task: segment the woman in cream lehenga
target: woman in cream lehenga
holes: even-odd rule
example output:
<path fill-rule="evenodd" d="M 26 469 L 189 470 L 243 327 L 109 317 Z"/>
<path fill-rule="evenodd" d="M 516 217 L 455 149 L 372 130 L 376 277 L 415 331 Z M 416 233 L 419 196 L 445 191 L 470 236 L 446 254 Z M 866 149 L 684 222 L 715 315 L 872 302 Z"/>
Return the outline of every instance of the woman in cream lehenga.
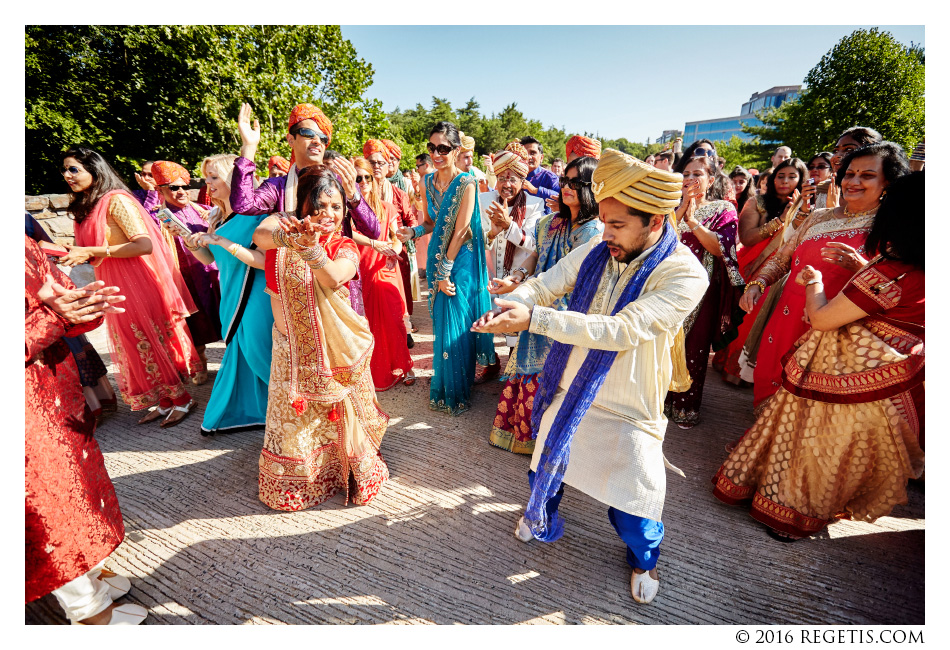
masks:
<path fill-rule="evenodd" d="M 333 173 L 321 165 L 302 170 L 298 179 L 296 213 L 279 213 L 264 220 L 254 233 L 254 243 L 265 252 L 266 291 L 270 295 L 274 320 L 272 360 L 264 443 L 259 462 L 259 494 L 261 501 L 273 509 L 294 511 L 317 505 L 344 488 L 347 500 L 360 505 L 370 503 L 390 474 L 378 448 L 389 421 L 376 400 L 370 366 L 374 343 L 366 319 L 355 312 L 350 301 L 347 283 L 356 276 L 360 260 L 356 244 L 341 233 L 346 207 L 344 188 Z"/>

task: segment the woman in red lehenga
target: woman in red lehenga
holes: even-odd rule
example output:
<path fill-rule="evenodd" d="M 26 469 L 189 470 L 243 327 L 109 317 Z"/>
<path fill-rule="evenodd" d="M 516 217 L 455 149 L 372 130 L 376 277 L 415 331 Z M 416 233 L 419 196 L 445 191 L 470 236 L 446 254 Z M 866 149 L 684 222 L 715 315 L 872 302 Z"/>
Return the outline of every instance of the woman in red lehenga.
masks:
<path fill-rule="evenodd" d="M 924 180 L 922 171 L 892 181 L 865 243 L 872 258 L 829 303 L 821 272 L 806 264 L 791 282 L 805 290 L 805 309 L 813 329 L 801 337 L 784 357 L 781 386 L 714 477 L 714 495 L 729 505 L 752 499 L 751 516 L 766 525 L 771 535 L 785 542 L 810 535 L 841 518 L 870 521 L 890 513 L 895 505 L 906 503 L 906 481 L 924 475 L 924 334 L 925 330 L 924 269 Z M 847 176 L 841 186 L 845 196 L 857 197 Z M 852 166 L 861 167 L 861 159 L 854 159 Z"/>
<path fill-rule="evenodd" d="M 104 465 L 103 456 L 93 436 L 95 421 L 81 389 L 77 366 L 63 337 L 74 336 L 96 329 L 102 322 L 102 314 L 121 312 L 121 299 L 115 287 L 104 288 L 98 281 L 79 290 L 47 257 L 30 237 L 25 237 L 25 493 L 25 601 L 30 602 L 52 592 L 73 624 L 138 624 L 148 612 L 137 604 L 114 605 L 112 601 L 124 595 L 131 587 L 129 580 L 104 569 L 103 562 L 123 541 L 125 530 L 115 491 Z"/>
<path fill-rule="evenodd" d="M 374 240 L 358 232 L 353 232 L 353 239 L 359 246 L 360 257 L 359 274 L 362 285 L 365 314 L 375 341 L 371 362 L 371 370 L 376 391 L 383 392 L 403 381 L 409 386 L 416 382 L 412 372 L 413 364 L 408 347 L 403 317 L 407 310 L 402 278 L 398 264 L 402 244 L 395 235 L 398 225 L 398 213 L 394 205 L 381 199 L 379 181 L 373 177 L 372 167 L 365 158 L 358 158 L 354 164 L 357 170 L 356 180 L 362 195 L 378 218 L 380 225 L 380 240 Z M 364 155 L 374 145 L 386 150 L 381 141 L 369 140 L 364 147 Z"/>
<path fill-rule="evenodd" d="M 354 241 L 340 234 L 346 207 L 343 184 L 347 184 L 347 195 L 354 195 L 356 170 L 340 181 L 322 165 L 302 170 L 298 179 L 296 213 L 282 213 L 266 218 L 255 231 L 254 242 L 265 254 L 266 283 L 274 315 L 273 348 L 264 444 L 259 461 L 259 498 L 273 509 L 294 511 L 320 504 L 344 488 L 348 499 L 359 505 L 370 503 L 390 474 L 379 449 L 389 418 L 378 406 L 369 365 L 374 341 L 365 318 L 352 310 L 347 283 L 356 276 L 360 256 Z"/>
<path fill-rule="evenodd" d="M 814 210 L 787 244 L 768 261 L 751 281 L 743 298 L 745 308 L 757 301 L 764 289 L 783 277 L 787 271 L 792 279 L 808 264 L 823 273 L 825 293 L 831 298 L 839 292 L 852 275 L 866 263 L 864 244 L 883 196 L 889 183 L 909 172 L 906 156 L 900 147 L 891 143 L 880 143 L 853 151 L 843 159 L 837 178 L 846 207 Z M 805 298 L 804 288 L 793 282 L 787 282 L 771 316 L 763 331 L 754 372 L 754 406 L 760 413 L 766 400 L 772 396 L 781 384 L 782 358 L 792 345 L 809 328 L 803 317 Z M 847 177 L 847 187 L 842 183 Z"/>
<path fill-rule="evenodd" d="M 135 411 L 157 405 L 139 424 L 162 418 L 161 427 L 175 426 L 197 406 L 185 388 L 184 379 L 192 376 L 202 367 L 185 320 L 196 308 L 157 226 L 131 194 L 113 169 L 98 152 L 77 145 L 63 153 L 64 174 L 73 196 L 68 210 L 76 218 L 75 244 L 61 262 L 71 267 L 89 260 L 98 279 L 118 288 L 128 297 L 122 314 L 106 314 L 112 357 L 119 369 L 117 380 L 123 399 Z"/>
<path fill-rule="evenodd" d="M 807 173 L 804 163 L 798 158 L 791 158 L 780 163 L 769 177 L 765 194 L 753 196 L 746 201 L 739 217 L 738 234 L 743 247 L 739 250 L 737 256 L 739 272 L 743 278 L 750 279 L 755 278 L 762 267 L 783 244 L 786 222 L 792 219 L 789 209 L 799 196 Z M 752 381 L 741 379 L 743 350 L 760 310 L 766 302 L 767 290 L 739 325 L 737 338 L 716 356 L 721 359 L 722 371 L 724 380 L 733 384 L 749 386 Z M 796 215 L 797 221 L 793 226 L 799 226 L 805 215 Z"/>

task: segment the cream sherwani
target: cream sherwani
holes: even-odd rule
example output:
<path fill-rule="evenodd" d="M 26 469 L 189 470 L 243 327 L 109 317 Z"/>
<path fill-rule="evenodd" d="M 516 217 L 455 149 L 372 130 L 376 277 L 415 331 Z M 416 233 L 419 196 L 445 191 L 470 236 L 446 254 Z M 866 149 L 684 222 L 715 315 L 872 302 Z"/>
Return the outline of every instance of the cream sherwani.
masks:
<path fill-rule="evenodd" d="M 688 248 L 682 244 L 649 275 L 639 297 L 614 315 L 610 315 L 623 290 L 652 248 L 625 266 L 610 258 L 601 277 L 588 280 L 599 284 L 587 314 L 547 308 L 558 297 L 573 290 L 584 258 L 601 240 L 600 234 L 571 252 L 548 271 L 529 279 L 508 296 L 534 309 L 529 331 L 574 345 L 553 401 L 543 417 L 530 467 L 536 471 L 545 440 L 567 392 L 591 348 L 619 351 L 604 383 L 574 434 L 564 482 L 618 510 L 657 521 L 661 520 L 665 493 L 665 471 L 662 444 L 668 422 L 662 410 L 672 375 L 671 343 L 682 322 L 701 300 L 708 286 L 707 272 Z"/>

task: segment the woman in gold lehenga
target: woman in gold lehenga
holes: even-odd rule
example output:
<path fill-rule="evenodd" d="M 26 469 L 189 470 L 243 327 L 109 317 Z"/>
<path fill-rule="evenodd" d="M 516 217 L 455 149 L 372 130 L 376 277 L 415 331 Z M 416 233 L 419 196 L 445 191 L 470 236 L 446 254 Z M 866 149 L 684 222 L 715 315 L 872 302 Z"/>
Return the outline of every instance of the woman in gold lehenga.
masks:
<path fill-rule="evenodd" d="M 794 278 L 806 291 L 805 311 L 813 328 L 799 339 L 783 359 L 782 385 L 714 477 L 714 495 L 729 505 L 752 499 L 751 516 L 766 525 L 771 535 L 785 542 L 814 534 L 840 517 L 868 521 L 889 514 L 895 505 L 906 503 L 906 481 L 923 476 L 924 464 L 924 184 L 922 172 L 902 177 L 890 184 L 866 242 L 866 251 L 874 256 L 829 303 L 826 298 L 820 272 L 807 265 Z M 849 171 L 841 185 L 846 197 L 854 185 L 868 182 Z M 896 146 L 886 142 L 872 147 Z"/>
<path fill-rule="evenodd" d="M 356 274 L 360 258 L 355 242 L 339 234 L 345 214 L 344 188 L 334 174 L 316 166 L 303 171 L 298 181 L 296 214 L 282 213 L 266 218 L 254 233 L 254 243 L 265 252 L 266 283 L 274 315 L 273 350 L 264 443 L 259 462 L 259 498 L 272 509 L 295 511 L 322 503 L 342 488 L 355 504 L 369 504 L 388 477 L 388 469 L 378 450 L 389 419 L 376 400 L 370 368 L 373 340 L 366 319 L 351 308 L 347 284 Z"/>

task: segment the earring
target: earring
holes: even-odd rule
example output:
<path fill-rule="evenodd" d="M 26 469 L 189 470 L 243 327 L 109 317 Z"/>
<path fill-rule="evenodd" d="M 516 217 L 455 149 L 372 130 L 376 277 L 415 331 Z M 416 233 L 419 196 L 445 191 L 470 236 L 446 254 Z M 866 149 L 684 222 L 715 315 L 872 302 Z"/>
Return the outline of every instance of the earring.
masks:
<path fill-rule="evenodd" d="M 879 198 L 879 201 L 883 201 L 885 198 L 887 194 L 887 190 L 885 189 L 882 193 Z"/>

